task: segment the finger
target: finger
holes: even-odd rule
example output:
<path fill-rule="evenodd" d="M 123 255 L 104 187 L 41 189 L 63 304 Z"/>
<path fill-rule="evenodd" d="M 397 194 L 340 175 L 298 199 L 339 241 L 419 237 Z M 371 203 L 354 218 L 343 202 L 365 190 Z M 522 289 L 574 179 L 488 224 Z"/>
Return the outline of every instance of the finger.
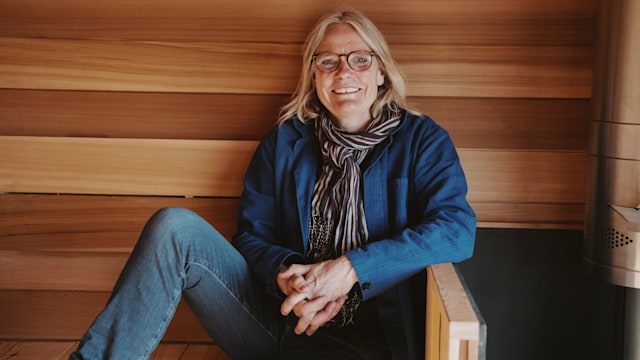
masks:
<path fill-rule="evenodd" d="M 285 316 L 289 315 L 295 306 L 299 303 L 307 298 L 307 294 L 302 293 L 294 291 L 292 292 L 286 297 L 281 306 L 281 315 Z"/>
<path fill-rule="evenodd" d="M 309 336 L 313 335 L 319 328 L 325 324 L 336 315 L 329 315 L 334 312 L 337 307 L 337 303 L 335 301 L 331 301 L 320 311 L 316 315 L 311 321 L 305 332 L 306 335 Z"/>
<path fill-rule="evenodd" d="M 303 276 L 298 274 L 294 274 L 296 275 L 291 276 L 289 280 L 289 287 L 297 291 L 302 292 L 304 288 L 305 282 L 305 280 Z"/>
<path fill-rule="evenodd" d="M 339 313 L 347 298 L 348 297 L 344 296 L 334 301 L 328 303 L 322 310 L 317 312 L 316 316 L 311 321 L 307 329 L 306 334 L 310 336 L 319 328 L 324 325 L 332 319 Z"/>
<path fill-rule="evenodd" d="M 308 270 L 308 265 L 293 264 L 286 268 L 287 269 L 282 270 L 278 273 L 278 277 L 288 278 L 294 275 L 295 274 L 301 275 L 305 274 Z"/>
<path fill-rule="evenodd" d="M 324 297 L 320 297 L 315 299 L 307 301 L 302 302 L 296 306 L 296 314 L 299 318 L 295 328 L 294 329 L 295 333 L 299 335 L 305 333 L 313 320 L 316 316 L 317 312 L 325 308 L 326 304 L 328 303 L 328 299 Z"/>

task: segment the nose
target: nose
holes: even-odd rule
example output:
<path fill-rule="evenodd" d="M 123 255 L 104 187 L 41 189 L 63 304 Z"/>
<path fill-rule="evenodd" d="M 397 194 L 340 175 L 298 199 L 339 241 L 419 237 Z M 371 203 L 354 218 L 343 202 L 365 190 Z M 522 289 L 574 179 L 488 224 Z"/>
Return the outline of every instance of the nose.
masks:
<path fill-rule="evenodd" d="M 345 55 L 340 55 L 339 57 L 340 61 L 337 69 L 336 70 L 336 74 L 341 74 L 346 72 L 350 72 L 352 70 L 349 65 L 348 63 L 347 56 Z"/>

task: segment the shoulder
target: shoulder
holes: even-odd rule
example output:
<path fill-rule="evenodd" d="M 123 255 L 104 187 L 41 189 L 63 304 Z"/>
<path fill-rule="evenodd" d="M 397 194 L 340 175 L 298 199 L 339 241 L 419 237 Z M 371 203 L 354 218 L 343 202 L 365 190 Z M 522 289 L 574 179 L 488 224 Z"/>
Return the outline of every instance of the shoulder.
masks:
<path fill-rule="evenodd" d="M 283 141 L 299 139 L 310 136 L 314 136 L 314 127 L 313 122 L 304 123 L 296 117 L 290 119 L 275 125 L 265 137 L 262 141 Z"/>
<path fill-rule="evenodd" d="M 449 141 L 450 137 L 448 131 L 440 125 L 428 115 L 418 115 L 411 113 L 405 111 L 403 120 L 397 130 L 395 135 L 400 137 L 409 138 L 414 142 L 429 142 L 446 140 Z"/>

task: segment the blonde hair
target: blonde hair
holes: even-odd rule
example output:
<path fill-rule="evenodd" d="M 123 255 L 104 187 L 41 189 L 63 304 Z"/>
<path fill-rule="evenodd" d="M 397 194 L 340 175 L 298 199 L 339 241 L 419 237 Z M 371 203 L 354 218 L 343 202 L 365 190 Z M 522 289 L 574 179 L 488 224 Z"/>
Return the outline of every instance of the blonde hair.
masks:
<path fill-rule="evenodd" d="M 367 18 L 361 13 L 353 9 L 348 9 L 329 14 L 320 19 L 308 36 L 303 46 L 302 60 L 303 64 L 297 87 L 289 102 L 282 107 L 278 120 L 279 125 L 294 116 L 304 122 L 317 118 L 322 108 L 322 104 L 317 96 L 313 76 L 312 62 L 314 53 L 329 28 L 334 25 L 350 25 L 362 38 L 369 47 L 375 52 L 385 79 L 384 84 L 379 87 L 377 97 L 371 108 L 371 115 L 375 118 L 380 111 L 387 105 L 394 110 L 405 109 L 417 114 L 417 111 L 411 109 L 406 101 L 406 86 L 404 78 L 396 62 L 392 58 L 388 45 L 379 29 Z"/>

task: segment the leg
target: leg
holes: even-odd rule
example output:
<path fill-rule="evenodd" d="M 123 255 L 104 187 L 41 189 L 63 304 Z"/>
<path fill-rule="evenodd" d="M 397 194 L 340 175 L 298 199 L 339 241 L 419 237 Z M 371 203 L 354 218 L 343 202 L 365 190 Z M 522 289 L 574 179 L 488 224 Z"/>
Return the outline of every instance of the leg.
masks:
<path fill-rule="evenodd" d="M 226 352 L 235 359 L 277 358 L 280 318 L 278 311 L 270 311 L 272 306 L 265 302 L 264 296 L 255 292 L 249 269 L 243 257 L 208 223 L 192 212 L 178 208 L 168 208 L 158 212 L 147 223 L 115 287 L 108 304 L 84 336 L 77 353 L 72 354 L 71 359 L 147 359 L 163 336 L 182 295 L 209 333 Z"/>

